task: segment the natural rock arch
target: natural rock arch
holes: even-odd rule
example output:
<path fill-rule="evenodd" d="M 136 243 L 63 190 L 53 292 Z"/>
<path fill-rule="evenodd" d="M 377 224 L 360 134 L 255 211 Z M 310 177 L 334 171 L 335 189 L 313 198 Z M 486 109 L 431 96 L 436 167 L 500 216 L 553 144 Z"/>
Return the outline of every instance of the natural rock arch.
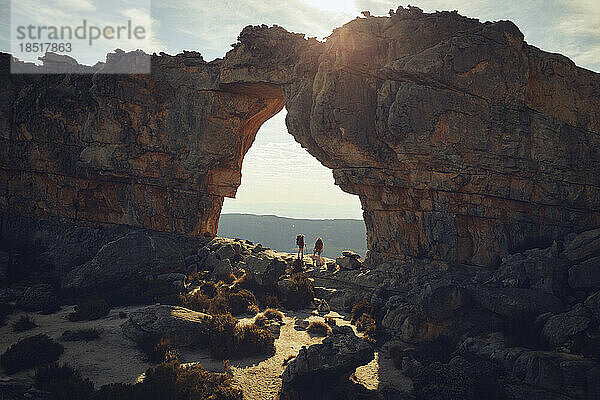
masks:
<path fill-rule="evenodd" d="M 450 12 L 426 14 L 415 8 L 399 9 L 389 17 L 358 18 L 337 29 L 324 43 L 274 27 L 246 27 L 227 56 L 207 64 L 198 53 L 152 56 L 152 75 L 111 75 L 33 76 L 8 74 L 8 55 L 4 55 L 1 96 L 5 103 L 0 112 L 3 144 L 10 150 L 2 153 L 0 206 L 4 212 L 42 219 L 62 218 L 77 224 L 116 224 L 197 236 L 214 235 L 224 196 L 233 196 L 240 183 L 241 163 L 260 125 L 286 106 L 288 132 L 334 174 L 337 186 L 361 198 L 371 264 L 406 255 L 487 266 L 517 248 L 555 239 L 567 233 L 600 226 L 600 75 L 577 67 L 565 57 L 544 52 L 526 43 L 517 27 L 510 22 L 483 23 Z M 117 53 L 107 63 L 125 62 L 134 55 Z"/>

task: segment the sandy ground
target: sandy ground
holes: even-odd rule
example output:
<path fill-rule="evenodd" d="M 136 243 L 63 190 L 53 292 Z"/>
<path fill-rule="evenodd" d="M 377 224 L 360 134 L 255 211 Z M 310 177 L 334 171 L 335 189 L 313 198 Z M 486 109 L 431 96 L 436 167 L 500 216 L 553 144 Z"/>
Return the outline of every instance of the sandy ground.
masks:
<path fill-rule="evenodd" d="M 8 316 L 6 325 L 0 328 L 0 354 L 20 339 L 38 334 L 43 333 L 60 342 L 66 349 L 58 362 L 67 364 L 81 372 L 82 376 L 88 378 L 94 382 L 97 387 L 108 383 L 119 382 L 132 383 L 151 365 L 144 361 L 144 357 L 135 344 L 123 335 L 120 326 L 125 320 L 118 317 L 121 311 L 127 313 L 141 307 L 114 308 L 109 315 L 99 320 L 91 321 L 72 322 L 67 319 L 67 315 L 73 312 L 73 306 L 69 306 L 54 314 L 48 315 L 42 315 L 35 313 L 28 313 L 38 326 L 28 331 L 16 333 L 12 331 L 12 323 L 25 313 L 16 313 Z M 100 339 L 88 342 L 82 341 L 72 342 L 59 340 L 64 330 L 76 330 L 85 328 L 98 328 L 102 330 Z M 35 372 L 31 370 L 10 375 L 14 378 L 30 376 Z M 6 375 L 1 371 L 0 379 L 7 379 Z"/>
<path fill-rule="evenodd" d="M 7 325 L 0 328 L 0 353 L 22 338 L 44 332 L 58 341 L 64 331 L 88 328 L 99 328 L 103 332 L 99 340 L 84 342 L 61 342 L 66 348 L 59 361 L 70 365 L 81 372 L 83 376 L 93 381 L 97 387 L 109 383 L 119 382 L 134 383 L 149 366 L 135 344 L 124 336 L 121 331 L 121 324 L 126 320 L 119 318 L 119 311 L 130 312 L 141 307 L 130 307 L 113 309 L 107 317 L 94 321 L 70 322 L 67 317 L 74 307 L 64 307 L 60 312 L 50 315 L 30 314 L 39 326 L 29 331 L 14 334 L 11 328 L 12 322 L 25 313 L 12 314 L 7 320 Z M 234 386 L 243 390 L 245 399 L 274 399 L 281 388 L 281 375 L 285 367 L 284 361 L 296 355 L 303 346 L 308 346 L 322 342 L 323 337 L 312 337 L 305 331 L 294 329 L 295 319 L 322 320 L 325 315 L 313 315 L 309 312 L 287 312 L 282 310 L 284 314 L 284 322 L 279 337 L 275 340 L 276 354 L 268 358 L 263 357 L 229 360 L 234 380 Z M 375 359 L 367 365 L 358 368 L 355 374 L 355 380 L 369 389 L 373 390 L 391 387 L 404 391 L 410 391 L 412 387 L 411 381 L 394 368 L 392 361 L 376 353 Z M 180 348 L 180 360 L 184 363 L 198 363 L 210 371 L 223 371 L 223 361 L 213 360 L 205 349 Z M 326 314 L 336 319 L 338 325 L 351 325 L 345 317 L 335 312 Z M 33 371 L 26 371 L 11 376 L 18 378 L 33 375 Z M 251 323 L 253 318 L 240 319 L 240 323 Z M 7 379 L 6 374 L 0 373 L 0 379 Z"/>
<path fill-rule="evenodd" d="M 323 316 L 316 316 L 306 312 L 291 313 L 283 311 L 285 324 L 281 329 L 279 337 L 275 340 L 276 354 L 269 358 L 260 357 L 237 360 L 229 360 L 234 379 L 234 386 L 242 390 L 246 399 L 274 399 L 281 388 L 281 380 L 280 376 L 285 368 L 284 361 L 292 356 L 296 356 L 301 348 L 322 342 L 323 337 L 311 337 L 306 331 L 296 330 L 294 324 L 296 319 L 306 319 L 310 321 L 323 320 Z M 214 371 L 223 371 L 223 362 L 211 359 L 207 351 L 192 351 L 183 349 L 179 352 L 184 362 L 199 363 L 206 369 Z M 350 325 L 342 316 L 333 311 L 326 315 L 336 318 L 338 325 Z M 253 319 L 241 320 L 241 323 L 250 323 Z"/>

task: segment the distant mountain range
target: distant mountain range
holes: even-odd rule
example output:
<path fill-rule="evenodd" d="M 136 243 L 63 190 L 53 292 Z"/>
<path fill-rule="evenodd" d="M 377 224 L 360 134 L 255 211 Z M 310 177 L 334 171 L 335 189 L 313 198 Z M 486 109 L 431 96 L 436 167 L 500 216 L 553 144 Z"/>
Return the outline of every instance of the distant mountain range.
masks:
<path fill-rule="evenodd" d="M 312 254 L 315 241 L 320 235 L 324 242 L 324 249 L 323 256 L 331 258 L 337 258 L 343 250 L 353 250 L 364 258 L 366 254 L 366 230 L 363 220 L 339 219 L 323 220 L 287 218 L 270 215 L 232 214 L 221 214 L 219 222 L 218 235 L 222 237 L 247 239 L 278 251 L 296 252 L 295 241 L 297 234 L 304 234 L 306 243 L 308 247 L 308 253 Z"/>

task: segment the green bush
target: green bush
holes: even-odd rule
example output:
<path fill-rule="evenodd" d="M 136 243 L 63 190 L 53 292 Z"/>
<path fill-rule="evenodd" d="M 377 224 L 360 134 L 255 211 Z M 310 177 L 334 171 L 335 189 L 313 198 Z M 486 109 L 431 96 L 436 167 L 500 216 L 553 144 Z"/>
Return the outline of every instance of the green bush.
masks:
<path fill-rule="evenodd" d="M 44 334 L 34 336 L 19 340 L 16 344 L 12 345 L 0 358 L 0 363 L 7 374 L 11 374 L 56 361 L 64 351 L 64 347 Z"/>
<path fill-rule="evenodd" d="M 369 302 L 365 300 L 361 300 L 354 305 L 351 312 L 351 323 L 355 324 L 358 319 L 364 314 L 374 315 L 374 311 L 373 306 Z"/>
<path fill-rule="evenodd" d="M 331 328 L 325 323 L 321 321 L 312 321 L 314 322 L 310 322 L 306 330 L 311 336 L 327 336 L 332 333 L 331 332 Z"/>
<path fill-rule="evenodd" d="M 65 365 L 59 366 L 56 362 L 47 366 L 37 368 L 35 376 L 35 388 L 51 393 L 53 400 L 89 400 L 94 390 L 93 384 L 90 380 L 82 378 L 80 373 Z"/>
<path fill-rule="evenodd" d="M 292 275 L 290 284 L 287 289 L 287 293 L 284 302 L 285 306 L 293 310 L 298 310 L 306 307 L 310 305 L 314 298 L 314 285 L 307 275 L 301 273 Z"/>
<path fill-rule="evenodd" d="M 60 339 L 63 341 L 84 341 L 88 342 L 90 341 L 99 339 L 101 334 L 101 330 L 94 328 L 89 328 L 85 329 L 81 329 L 73 331 L 69 330 L 64 331 Z"/>
<path fill-rule="evenodd" d="M 37 325 L 33 319 L 28 315 L 22 315 L 19 319 L 12 324 L 12 328 L 13 332 L 21 332 L 29 330 L 34 328 L 38 326 Z"/>
<path fill-rule="evenodd" d="M 177 360 L 179 355 L 178 351 L 172 344 L 171 339 L 164 337 L 157 337 L 153 335 L 145 335 L 139 343 L 139 346 L 151 363 L 159 363 L 169 361 Z"/>
<path fill-rule="evenodd" d="M 105 300 L 101 299 L 94 299 L 78 304 L 75 308 L 75 312 L 68 315 L 70 321 L 95 320 L 105 316 L 109 314 L 111 308 Z"/>

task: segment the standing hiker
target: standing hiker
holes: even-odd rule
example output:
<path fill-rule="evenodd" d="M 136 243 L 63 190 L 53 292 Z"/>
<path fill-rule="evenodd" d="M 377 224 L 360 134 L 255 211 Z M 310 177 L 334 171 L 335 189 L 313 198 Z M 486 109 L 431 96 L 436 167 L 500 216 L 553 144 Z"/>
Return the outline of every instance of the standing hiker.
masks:
<path fill-rule="evenodd" d="M 319 237 L 316 241 L 314 248 L 313 257 L 313 261 L 315 257 L 315 255 L 317 256 L 317 260 L 316 265 L 320 265 L 321 261 L 321 255 L 323 251 L 323 241 L 321 237 Z"/>
<path fill-rule="evenodd" d="M 298 259 L 303 259 L 304 253 L 305 242 L 304 239 L 304 235 L 300 234 L 298 234 L 296 239 L 296 243 L 298 247 Z"/>

